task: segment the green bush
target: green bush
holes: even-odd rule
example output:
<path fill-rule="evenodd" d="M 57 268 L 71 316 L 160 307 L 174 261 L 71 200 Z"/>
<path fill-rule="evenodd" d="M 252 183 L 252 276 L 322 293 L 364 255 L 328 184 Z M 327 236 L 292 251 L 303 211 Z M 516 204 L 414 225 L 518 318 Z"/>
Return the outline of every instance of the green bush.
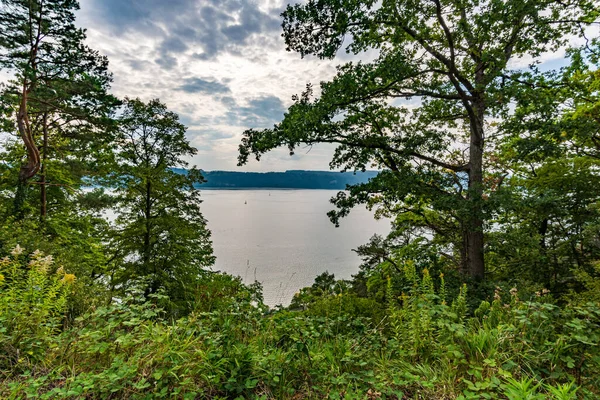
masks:
<path fill-rule="evenodd" d="M 497 288 L 493 301 L 483 301 L 471 316 L 468 310 L 466 285 L 453 300 L 446 294 L 443 275 L 437 290 L 427 269 L 418 273 L 411 263 L 402 266 L 407 291 L 397 296 L 390 278 L 387 285 L 386 304 L 382 305 L 371 299 L 360 298 L 349 292 L 317 296 L 304 311 L 281 310 L 271 313 L 264 313 L 258 288 L 246 288 L 239 279 L 217 274 L 206 276 L 194 313 L 174 321 L 159 305 L 166 304 L 161 295 L 155 295 L 148 301 L 141 290 L 109 305 L 95 308 L 77 318 L 67 329 L 49 331 L 46 351 L 31 359 L 27 370 L 5 365 L 6 379 L 0 381 L 0 398 L 102 398 L 143 399 L 152 398 L 279 399 L 320 398 L 355 399 L 401 398 L 476 399 L 598 398 L 600 383 L 600 308 L 597 303 L 557 306 L 546 291 L 530 301 L 521 300 L 516 289 L 505 292 Z"/>
<path fill-rule="evenodd" d="M 0 260 L 0 368 L 10 374 L 17 372 L 43 359 L 53 340 L 53 336 L 58 332 L 66 310 L 70 285 L 75 281 L 75 276 L 64 272 L 62 268 L 54 269 L 52 256 L 44 256 L 39 250 L 28 256 L 24 255 L 21 247 L 17 245 L 8 256 Z"/>

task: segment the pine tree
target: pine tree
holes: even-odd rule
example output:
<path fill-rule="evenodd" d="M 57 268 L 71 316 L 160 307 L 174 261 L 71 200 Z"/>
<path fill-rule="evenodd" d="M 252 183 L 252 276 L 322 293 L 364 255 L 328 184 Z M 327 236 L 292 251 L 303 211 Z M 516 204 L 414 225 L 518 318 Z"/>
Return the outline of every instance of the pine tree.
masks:
<path fill-rule="evenodd" d="M 5 0 L 0 6 L 0 68 L 6 69 L 13 74 L 12 80 L 4 89 L 2 95 L 3 108 L 12 124 L 4 123 L 4 130 L 17 131 L 21 144 L 14 142 L 12 157 L 16 164 L 23 155 L 26 161 L 20 165 L 14 202 L 14 214 L 24 218 L 29 185 L 34 184 L 39 185 L 39 217 L 44 220 L 48 212 L 48 187 L 56 188 L 56 196 L 66 196 L 66 189 L 77 189 L 84 175 L 92 175 L 98 161 L 108 154 L 110 117 L 112 110 L 117 103 L 115 97 L 106 94 L 112 77 L 107 70 L 108 60 L 85 45 L 85 31 L 75 26 L 75 12 L 79 7 L 76 0 Z M 60 151 L 62 160 L 54 163 L 53 159 Z"/>

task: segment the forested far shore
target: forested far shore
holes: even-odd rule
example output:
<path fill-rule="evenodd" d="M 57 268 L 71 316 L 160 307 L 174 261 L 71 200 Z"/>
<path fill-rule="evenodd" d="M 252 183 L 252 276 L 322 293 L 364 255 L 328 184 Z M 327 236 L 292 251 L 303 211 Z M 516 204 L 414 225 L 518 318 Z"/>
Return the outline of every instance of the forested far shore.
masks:
<path fill-rule="evenodd" d="M 283 172 L 248 172 L 226 171 L 201 171 L 205 181 L 195 185 L 200 189 L 240 189 L 244 188 L 251 189 L 319 189 L 341 190 L 346 189 L 348 185 L 364 184 L 377 175 L 377 171 L 336 172 L 329 171 L 290 170 Z M 179 173 L 185 173 L 185 170 L 178 170 L 174 170 Z"/>

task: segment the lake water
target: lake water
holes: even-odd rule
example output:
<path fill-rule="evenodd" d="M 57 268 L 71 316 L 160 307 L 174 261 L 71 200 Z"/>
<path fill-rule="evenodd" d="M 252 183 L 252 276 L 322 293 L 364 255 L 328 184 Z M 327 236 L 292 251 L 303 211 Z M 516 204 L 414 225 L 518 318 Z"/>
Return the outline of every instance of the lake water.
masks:
<path fill-rule="evenodd" d="M 297 289 L 313 284 L 315 277 L 325 271 L 335 274 L 336 278 L 348 279 L 358 271 L 361 260 L 352 249 L 367 242 L 374 233 L 386 234 L 390 231 L 389 221 L 374 219 L 373 214 L 363 207 L 357 208 L 341 221 L 339 229 L 334 227 L 325 214 L 334 207 L 328 200 L 338 191 L 323 190 L 205 190 L 201 193 L 203 199 L 202 210 L 212 234 L 214 252 L 217 258 L 214 269 L 241 276 L 246 283 L 251 283 L 256 279 L 262 283 L 265 303 L 271 306 L 279 304 L 288 305 Z"/>

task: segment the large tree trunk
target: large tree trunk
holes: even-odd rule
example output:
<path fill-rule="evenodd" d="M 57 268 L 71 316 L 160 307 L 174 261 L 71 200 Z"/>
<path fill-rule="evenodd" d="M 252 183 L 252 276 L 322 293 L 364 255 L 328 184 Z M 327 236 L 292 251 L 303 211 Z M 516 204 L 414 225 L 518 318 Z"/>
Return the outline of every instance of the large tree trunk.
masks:
<path fill-rule="evenodd" d="M 477 279 L 483 279 L 485 273 L 484 250 L 483 213 L 483 148 L 484 144 L 483 139 L 483 130 L 485 107 L 484 100 L 480 98 L 475 100 L 474 105 L 474 117 L 471 121 L 471 129 L 469 153 L 469 162 L 470 166 L 469 171 L 468 196 L 469 208 L 468 225 L 466 239 L 468 272 L 471 277 Z"/>

